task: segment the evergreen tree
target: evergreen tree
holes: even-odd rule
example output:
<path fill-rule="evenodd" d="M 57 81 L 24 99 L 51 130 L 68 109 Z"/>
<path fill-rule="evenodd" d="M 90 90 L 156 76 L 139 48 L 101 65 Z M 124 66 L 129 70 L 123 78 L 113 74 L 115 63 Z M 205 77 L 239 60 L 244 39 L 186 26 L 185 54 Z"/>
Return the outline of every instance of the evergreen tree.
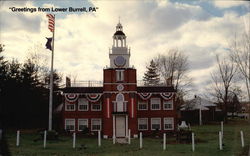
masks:
<path fill-rule="evenodd" d="M 150 65 L 146 67 L 147 69 L 147 70 L 144 74 L 143 78 L 144 84 L 145 85 L 149 86 L 158 85 L 160 81 L 160 77 L 159 79 L 160 73 L 159 75 L 157 69 L 157 65 L 152 59 L 150 62 Z"/>

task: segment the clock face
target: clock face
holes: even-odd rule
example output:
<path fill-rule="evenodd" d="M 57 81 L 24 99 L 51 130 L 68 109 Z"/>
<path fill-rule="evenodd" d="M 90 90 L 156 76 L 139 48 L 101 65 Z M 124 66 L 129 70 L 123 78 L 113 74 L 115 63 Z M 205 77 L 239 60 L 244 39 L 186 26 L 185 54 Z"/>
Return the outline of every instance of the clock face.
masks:
<path fill-rule="evenodd" d="M 123 67 L 125 65 L 126 61 L 124 57 L 122 56 L 117 56 L 114 61 L 115 65 L 119 67 Z"/>

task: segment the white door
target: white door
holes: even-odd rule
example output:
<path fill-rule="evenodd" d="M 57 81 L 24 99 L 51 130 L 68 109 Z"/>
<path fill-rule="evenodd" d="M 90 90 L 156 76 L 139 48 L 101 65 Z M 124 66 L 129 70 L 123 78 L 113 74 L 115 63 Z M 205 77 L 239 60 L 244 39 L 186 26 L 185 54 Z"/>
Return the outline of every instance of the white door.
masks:
<path fill-rule="evenodd" d="M 125 137 L 126 133 L 125 135 L 125 117 L 121 117 L 117 116 L 116 119 L 116 137 Z"/>

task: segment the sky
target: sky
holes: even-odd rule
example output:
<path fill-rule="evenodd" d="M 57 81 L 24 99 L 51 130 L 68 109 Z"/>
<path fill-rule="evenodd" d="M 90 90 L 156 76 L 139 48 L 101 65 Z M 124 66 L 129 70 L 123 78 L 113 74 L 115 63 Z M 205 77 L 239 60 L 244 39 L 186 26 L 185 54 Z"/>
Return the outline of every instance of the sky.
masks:
<path fill-rule="evenodd" d="M 228 46 L 236 34 L 241 34 L 245 32 L 249 32 L 250 22 L 250 2 L 244 1 L 232 1 L 228 0 L 210 1 L 205 1 L 193 0 L 189 1 L 181 0 L 150 0 L 142 1 L 130 0 L 121 2 L 112 0 L 105 0 L 101 1 L 97 0 L 77 0 L 69 1 L 65 0 L 49 1 L 45 0 L 33 1 L 7 1 L 5 0 L 0 2 L 0 43 L 5 45 L 5 50 L 3 54 L 7 60 L 16 59 L 22 62 L 26 59 L 30 52 L 35 51 L 42 58 L 42 62 L 48 66 L 50 65 L 50 51 L 45 49 L 46 37 L 51 37 L 52 33 L 47 28 L 48 24 L 47 13 L 55 13 L 56 17 L 55 38 L 55 45 L 54 68 L 65 76 L 70 75 L 78 80 L 103 80 L 103 68 L 109 65 L 109 49 L 112 45 L 112 37 L 115 32 L 115 27 L 119 20 L 123 26 L 123 30 L 127 37 L 127 44 L 131 49 L 130 64 L 134 66 L 137 70 L 137 79 L 142 80 L 143 75 L 150 60 L 159 54 L 167 54 L 169 49 L 177 48 L 183 52 L 188 57 L 189 63 L 189 70 L 188 75 L 193 79 L 192 94 L 201 94 L 206 93 L 206 89 L 211 83 L 211 72 L 216 69 L 216 55 L 224 56 L 228 54 Z M 36 8 L 40 7 L 47 8 L 72 8 L 92 7 L 99 8 L 94 12 L 41 12 L 37 11 L 31 12 L 14 11 L 13 7 L 18 8 Z"/>

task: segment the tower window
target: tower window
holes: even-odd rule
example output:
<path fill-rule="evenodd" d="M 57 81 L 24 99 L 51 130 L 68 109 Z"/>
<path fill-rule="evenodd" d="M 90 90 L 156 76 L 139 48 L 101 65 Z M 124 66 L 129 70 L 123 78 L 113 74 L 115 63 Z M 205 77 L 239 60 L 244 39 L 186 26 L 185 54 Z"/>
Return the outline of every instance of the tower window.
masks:
<path fill-rule="evenodd" d="M 116 70 L 116 81 L 124 81 L 124 70 Z"/>

